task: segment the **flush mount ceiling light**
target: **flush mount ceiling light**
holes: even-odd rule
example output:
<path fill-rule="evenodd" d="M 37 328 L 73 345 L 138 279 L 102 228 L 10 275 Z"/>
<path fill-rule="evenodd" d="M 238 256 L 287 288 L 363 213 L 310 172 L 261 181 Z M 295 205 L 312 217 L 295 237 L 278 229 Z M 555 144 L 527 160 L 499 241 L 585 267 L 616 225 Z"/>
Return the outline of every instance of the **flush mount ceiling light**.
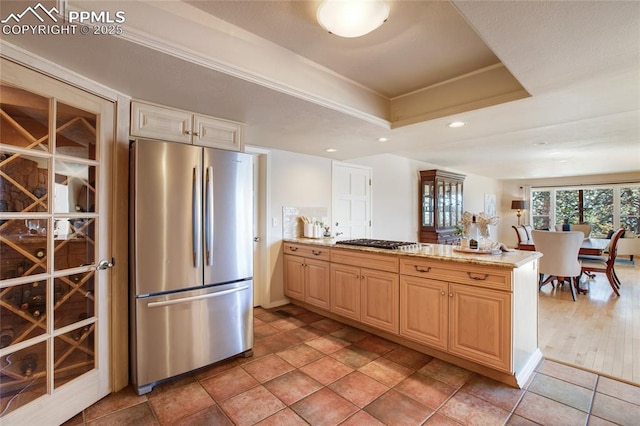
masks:
<path fill-rule="evenodd" d="M 335 152 L 338 150 L 334 148 L 328 148 L 324 150 L 329 153 Z"/>
<path fill-rule="evenodd" d="M 389 139 L 385 137 L 379 137 L 378 140 L 380 142 L 387 142 Z"/>
<path fill-rule="evenodd" d="M 317 20 L 322 27 L 331 33 L 343 37 L 351 38 L 362 36 L 374 30 L 380 26 L 387 20 L 389 13 L 389 6 L 385 1 L 379 0 L 324 0 L 317 10 Z"/>
<path fill-rule="evenodd" d="M 453 128 L 458 128 L 466 126 L 466 122 L 460 121 L 453 121 L 455 122 L 448 123 L 448 127 Z"/>

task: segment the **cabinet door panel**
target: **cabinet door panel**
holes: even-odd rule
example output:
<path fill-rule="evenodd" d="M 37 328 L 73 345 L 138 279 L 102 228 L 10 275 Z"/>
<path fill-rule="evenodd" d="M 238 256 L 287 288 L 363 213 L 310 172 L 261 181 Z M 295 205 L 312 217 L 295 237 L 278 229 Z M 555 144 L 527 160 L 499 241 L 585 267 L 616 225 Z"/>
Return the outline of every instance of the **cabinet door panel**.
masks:
<path fill-rule="evenodd" d="M 402 276 L 400 282 L 400 334 L 405 337 L 442 350 L 447 350 L 448 336 L 448 286 L 446 282 Z"/>
<path fill-rule="evenodd" d="M 304 300 L 304 259 L 298 256 L 286 255 L 284 257 L 284 291 L 286 296 L 300 300 Z"/>
<path fill-rule="evenodd" d="M 304 272 L 305 276 L 305 300 L 307 303 L 315 305 L 324 309 L 330 309 L 330 268 L 328 262 L 305 258 L 304 262 L 305 262 Z"/>
<path fill-rule="evenodd" d="M 204 146 L 224 149 L 237 151 L 241 151 L 242 145 L 242 124 L 211 117 L 196 115 L 194 117 L 194 144 Z"/>
<path fill-rule="evenodd" d="M 134 136 L 146 137 L 156 139 L 191 144 L 192 116 L 190 113 L 165 107 L 136 102 L 132 102 L 131 107 L 131 134 Z"/>
<path fill-rule="evenodd" d="M 362 269 L 361 274 L 362 279 L 361 290 L 362 304 L 361 321 L 372 326 L 397 334 L 399 331 L 399 278 L 398 274 L 372 270 Z"/>
<path fill-rule="evenodd" d="M 449 288 L 450 302 L 450 329 L 449 352 L 504 371 L 511 371 L 511 331 L 510 327 L 511 309 L 511 294 L 502 292 L 451 283 Z"/>
<path fill-rule="evenodd" d="M 345 265 L 331 264 L 331 285 L 330 298 L 331 302 L 330 307 L 331 312 L 356 320 L 360 320 L 361 293 L 360 286 L 360 268 Z"/>

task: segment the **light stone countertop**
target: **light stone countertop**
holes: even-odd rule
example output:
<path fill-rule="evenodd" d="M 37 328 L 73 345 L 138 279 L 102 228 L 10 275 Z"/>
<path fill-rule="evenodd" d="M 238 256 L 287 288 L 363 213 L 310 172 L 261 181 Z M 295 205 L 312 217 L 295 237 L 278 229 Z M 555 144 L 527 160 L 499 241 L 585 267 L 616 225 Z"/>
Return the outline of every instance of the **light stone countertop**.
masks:
<path fill-rule="evenodd" d="M 517 268 L 536 259 L 541 258 L 543 253 L 532 251 L 515 250 L 511 252 L 503 252 L 497 255 L 491 254 L 481 254 L 460 252 L 454 250 L 455 246 L 426 243 L 421 243 L 421 247 L 407 250 L 395 250 L 345 245 L 336 244 L 336 240 L 332 238 L 321 238 L 317 239 L 309 238 L 287 238 L 282 241 L 291 243 L 302 244 L 360 251 L 365 252 L 401 256 L 412 256 L 425 258 L 429 259 L 507 268 Z"/>

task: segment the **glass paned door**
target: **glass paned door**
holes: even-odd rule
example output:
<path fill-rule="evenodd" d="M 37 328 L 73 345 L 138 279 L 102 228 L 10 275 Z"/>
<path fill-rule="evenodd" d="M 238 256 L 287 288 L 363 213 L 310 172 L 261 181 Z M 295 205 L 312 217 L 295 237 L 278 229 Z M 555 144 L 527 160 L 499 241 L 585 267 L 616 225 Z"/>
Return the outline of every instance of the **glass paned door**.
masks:
<path fill-rule="evenodd" d="M 0 136 L 0 422 L 33 424 L 63 421 L 108 393 L 108 323 L 106 304 L 108 272 L 95 270 L 98 260 L 108 256 L 108 220 L 105 200 L 108 190 L 100 173 L 107 159 L 105 144 L 113 135 L 113 104 L 3 60 L 3 72 L 0 93 L 0 115 L 2 119 L 2 132 Z M 38 400 L 37 409 L 30 406 L 33 400 Z"/>

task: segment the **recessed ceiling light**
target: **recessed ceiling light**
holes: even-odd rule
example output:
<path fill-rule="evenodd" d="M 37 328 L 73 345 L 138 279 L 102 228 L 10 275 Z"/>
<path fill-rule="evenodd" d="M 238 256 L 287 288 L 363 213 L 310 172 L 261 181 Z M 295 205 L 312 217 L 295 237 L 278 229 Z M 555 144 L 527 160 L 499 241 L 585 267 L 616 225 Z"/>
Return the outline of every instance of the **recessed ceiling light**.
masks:
<path fill-rule="evenodd" d="M 536 146 L 540 146 L 547 145 L 547 142 L 543 142 L 545 141 L 541 142 L 536 142 L 532 145 Z"/>
<path fill-rule="evenodd" d="M 325 151 L 329 153 L 335 152 L 338 150 L 334 148 L 327 148 Z"/>
<path fill-rule="evenodd" d="M 387 142 L 389 139 L 385 137 L 379 137 L 378 140 L 380 142 Z"/>
<path fill-rule="evenodd" d="M 458 128 L 466 126 L 466 122 L 460 121 L 453 121 L 455 122 L 450 122 L 448 125 L 448 127 L 453 128 Z"/>

